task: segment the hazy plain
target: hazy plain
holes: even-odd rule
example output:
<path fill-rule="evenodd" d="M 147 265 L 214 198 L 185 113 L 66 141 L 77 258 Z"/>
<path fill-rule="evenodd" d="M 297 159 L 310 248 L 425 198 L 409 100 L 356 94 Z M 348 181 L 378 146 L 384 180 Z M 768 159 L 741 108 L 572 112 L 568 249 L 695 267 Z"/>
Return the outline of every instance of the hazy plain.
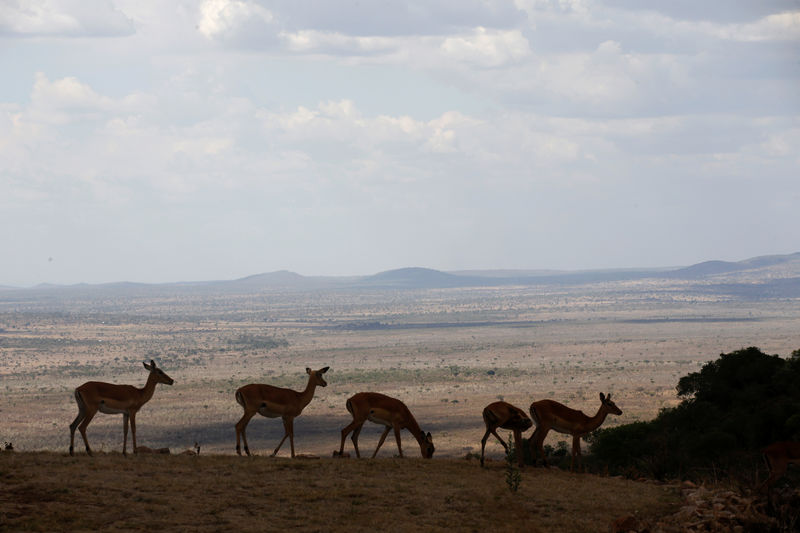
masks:
<path fill-rule="evenodd" d="M 611 393 L 624 414 L 606 421 L 611 425 L 653 418 L 661 408 L 677 404 L 676 380 L 722 353 L 749 346 L 785 356 L 800 347 L 800 307 L 796 298 L 745 298 L 678 280 L 632 280 L 591 284 L 421 289 L 266 288 L 239 290 L 189 286 L 123 286 L 0 290 L 0 441 L 11 441 L 18 450 L 67 450 L 70 425 L 77 411 L 71 391 L 87 379 L 143 385 L 147 375 L 141 363 L 153 359 L 176 381 L 173 387 L 161 385 L 137 418 L 138 444 L 181 451 L 199 442 L 204 453 L 234 453 L 234 425 L 242 413 L 233 392 L 245 383 L 258 382 L 300 389 L 307 383 L 304 368 L 330 366 L 327 382 L 294 425 L 297 453 L 328 455 L 339 446 L 340 430 L 351 420 L 344 406 L 348 396 L 360 391 L 379 391 L 405 400 L 424 430 L 433 432 L 438 456 L 458 457 L 479 450 L 483 430 L 481 410 L 499 397 L 526 409 L 533 400 L 552 398 L 593 415 L 600 392 Z M 122 417 L 98 415 L 87 432 L 95 450 L 121 450 Z M 280 421 L 255 417 L 247 432 L 251 449 L 262 455 L 272 450 L 283 434 Z M 381 428 L 365 426 L 359 441 L 363 450 L 373 450 Z M 410 434 L 403 433 L 406 453 L 417 455 L 419 450 Z M 397 453 L 391 438 L 380 453 L 385 457 Z M 501 446 L 490 444 L 490 454 L 499 459 Z M 280 455 L 289 454 L 288 441 Z"/>

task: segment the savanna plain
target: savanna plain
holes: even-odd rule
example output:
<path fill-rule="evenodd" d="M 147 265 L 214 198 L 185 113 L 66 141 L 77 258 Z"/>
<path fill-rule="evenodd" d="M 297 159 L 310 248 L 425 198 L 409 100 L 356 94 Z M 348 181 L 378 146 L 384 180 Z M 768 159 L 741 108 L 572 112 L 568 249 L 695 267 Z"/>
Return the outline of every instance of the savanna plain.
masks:
<path fill-rule="evenodd" d="M 624 414 L 606 419 L 607 426 L 654 418 L 660 409 L 678 404 L 675 389 L 678 379 L 721 354 L 752 345 L 784 357 L 800 347 L 800 306 L 796 297 L 745 298 L 702 283 L 671 279 L 642 279 L 598 283 L 420 289 L 381 287 L 359 289 L 169 285 L 143 286 L 60 287 L 0 290 L 0 440 L 13 443 L 15 453 L 0 453 L 0 530 L 273 530 L 291 527 L 303 530 L 472 530 L 585 531 L 606 530 L 613 519 L 628 514 L 651 518 L 666 514 L 680 503 L 674 487 L 601 476 L 525 468 L 518 492 L 512 493 L 505 481 L 503 448 L 492 439 L 487 446 L 488 467 L 482 470 L 470 454 L 479 453 L 484 427 L 480 412 L 486 404 L 501 398 L 526 410 L 532 401 L 551 398 L 592 415 L 599 406 L 599 392 L 610 393 Z M 69 425 L 78 413 L 72 390 L 88 379 L 143 386 L 148 374 L 141 364 L 152 359 L 176 381 L 173 386 L 160 385 L 137 417 L 137 444 L 154 448 L 169 447 L 174 455 L 199 444 L 200 456 L 122 456 L 122 417 L 97 414 L 87 431 L 96 458 L 86 457 L 78 434 L 75 457 L 68 456 Z M 403 432 L 404 460 L 390 435 L 375 461 L 330 458 L 351 418 L 344 406 L 348 397 L 359 391 L 377 391 L 402 399 L 437 446 L 433 460 L 424 461 L 411 434 Z M 288 440 L 276 458 L 268 457 L 283 435 L 281 421 L 257 416 L 248 425 L 248 440 L 255 457 L 236 457 L 234 426 L 243 411 L 234 399 L 234 390 L 247 383 L 264 383 L 301 390 L 307 382 L 306 368 L 327 367 L 326 382 L 295 423 L 295 447 L 304 457 L 290 460 Z M 359 440 L 362 453 L 372 454 L 382 428 L 367 422 Z M 551 433 L 547 441 L 554 445 L 567 437 Z M 344 451 L 354 452 L 348 438 Z"/>

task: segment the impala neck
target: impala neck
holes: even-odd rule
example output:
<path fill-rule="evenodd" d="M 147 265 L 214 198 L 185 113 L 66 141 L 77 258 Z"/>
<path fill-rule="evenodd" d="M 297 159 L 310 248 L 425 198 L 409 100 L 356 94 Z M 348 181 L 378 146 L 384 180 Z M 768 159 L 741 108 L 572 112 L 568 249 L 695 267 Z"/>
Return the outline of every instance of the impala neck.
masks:
<path fill-rule="evenodd" d="M 143 388 L 139 389 L 141 396 L 142 404 L 148 402 L 152 397 L 154 393 L 157 382 L 157 380 L 155 372 L 151 372 L 148 377 L 146 384 Z"/>
<path fill-rule="evenodd" d="M 309 375 L 309 379 L 306 387 L 300 394 L 301 405 L 304 406 L 308 405 L 313 398 L 317 385 L 314 379 L 314 374 Z"/>
<path fill-rule="evenodd" d="M 419 426 L 414 417 L 409 410 L 408 415 L 408 420 L 406 424 L 406 427 L 412 434 L 421 446 L 425 441 L 425 435 Z"/>
<path fill-rule="evenodd" d="M 589 419 L 587 426 L 587 432 L 593 431 L 603 424 L 609 412 L 604 404 L 601 405 L 597 412 L 594 416 Z"/>

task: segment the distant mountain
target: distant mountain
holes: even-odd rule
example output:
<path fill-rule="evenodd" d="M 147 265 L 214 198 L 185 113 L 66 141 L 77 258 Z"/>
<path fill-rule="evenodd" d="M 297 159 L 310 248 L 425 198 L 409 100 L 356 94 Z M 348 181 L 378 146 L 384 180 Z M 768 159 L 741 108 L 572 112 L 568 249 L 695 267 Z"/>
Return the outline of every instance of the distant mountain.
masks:
<path fill-rule="evenodd" d="M 0 287 L 4 292 L 18 290 L 77 290 L 162 291 L 166 289 L 182 291 L 195 290 L 253 291 L 278 289 L 311 290 L 336 288 L 349 289 L 378 289 L 382 288 L 415 289 L 470 287 L 553 285 L 580 285 L 594 283 L 609 283 L 645 279 L 679 279 L 701 283 L 713 282 L 719 289 L 755 295 L 788 295 L 800 293 L 800 252 L 795 254 L 760 256 L 736 262 L 708 261 L 685 267 L 572 271 L 494 270 L 475 270 L 448 272 L 418 267 L 394 269 L 367 276 L 334 277 L 316 276 L 305 276 L 285 270 L 253 275 L 233 280 L 151 284 L 124 282 L 91 285 L 87 284 L 63 285 L 41 284 L 29 289 Z"/>
<path fill-rule="evenodd" d="M 299 286 L 304 284 L 309 280 L 305 276 L 286 270 L 282 270 L 273 272 L 258 274 L 249 276 L 231 281 L 230 283 L 238 285 L 263 286 Z"/>
<path fill-rule="evenodd" d="M 458 276 L 479 277 L 502 278 L 537 277 L 546 276 L 553 276 L 562 275 L 570 271 L 556 270 L 533 270 L 511 269 L 496 269 L 494 270 L 469 270 L 451 271 L 448 273 Z"/>
<path fill-rule="evenodd" d="M 463 286 L 474 281 L 471 277 L 455 275 L 432 269 L 416 267 L 410 267 L 386 271 L 360 279 L 357 284 L 361 286 L 380 287 L 415 288 L 442 288 Z"/>
<path fill-rule="evenodd" d="M 800 276 L 800 253 L 793 254 L 761 256 L 736 262 L 716 261 L 707 261 L 684 268 L 680 268 L 668 273 L 668 277 L 684 279 L 697 279 L 728 276 L 741 277 L 745 276 L 768 279 Z"/>

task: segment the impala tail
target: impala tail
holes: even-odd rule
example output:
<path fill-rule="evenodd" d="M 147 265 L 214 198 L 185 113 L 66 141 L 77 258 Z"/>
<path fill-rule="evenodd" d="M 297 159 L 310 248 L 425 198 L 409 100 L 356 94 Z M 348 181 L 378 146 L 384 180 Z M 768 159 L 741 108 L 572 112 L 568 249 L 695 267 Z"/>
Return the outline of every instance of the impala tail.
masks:
<path fill-rule="evenodd" d="M 79 390 L 76 389 L 74 392 L 75 399 L 77 404 L 79 407 L 79 409 L 82 409 L 84 405 L 84 402 Z"/>
<path fill-rule="evenodd" d="M 242 406 L 244 409 L 245 405 L 245 402 L 240 389 L 235 392 L 235 398 L 238 404 Z"/>
<path fill-rule="evenodd" d="M 497 425 L 498 420 L 499 420 L 497 416 L 488 407 L 483 410 L 483 417 L 484 421 L 487 426 L 493 425 Z"/>
<path fill-rule="evenodd" d="M 352 415 L 354 411 L 352 406 L 351 399 L 348 399 L 346 402 L 346 408 L 348 412 Z"/>
<path fill-rule="evenodd" d="M 531 404 L 529 411 L 532 419 L 537 425 L 538 427 L 540 419 L 538 414 L 534 406 L 532 405 Z"/>

